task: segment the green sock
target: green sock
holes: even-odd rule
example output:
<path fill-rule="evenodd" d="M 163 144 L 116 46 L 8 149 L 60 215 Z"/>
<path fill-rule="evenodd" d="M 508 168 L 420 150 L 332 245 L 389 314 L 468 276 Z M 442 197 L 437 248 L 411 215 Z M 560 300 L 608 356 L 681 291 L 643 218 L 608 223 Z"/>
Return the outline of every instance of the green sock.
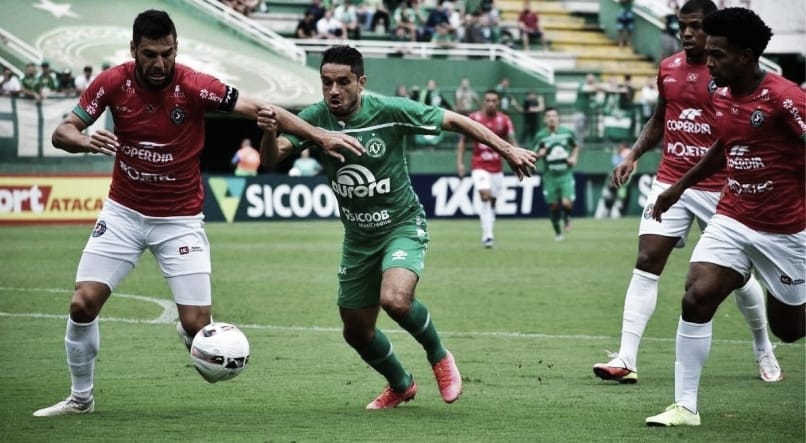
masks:
<path fill-rule="evenodd" d="M 555 209 L 550 209 L 550 218 L 554 231 L 556 235 L 560 235 L 562 231 L 560 227 L 560 219 L 561 217 L 559 208 Z"/>
<path fill-rule="evenodd" d="M 432 321 L 427 307 L 416 299 L 414 299 L 407 316 L 398 324 L 407 331 L 422 345 L 426 352 L 428 361 L 433 365 L 443 358 L 447 355 L 447 351 L 442 345 L 439 335 Z"/>
<path fill-rule="evenodd" d="M 411 376 L 402 366 L 393 351 L 391 343 L 381 330 L 375 328 L 375 333 L 371 342 L 363 348 L 357 351 L 363 360 L 378 372 L 386 378 L 390 387 L 395 391 L 402 392 L 408 388 L 412 380 Z"/>

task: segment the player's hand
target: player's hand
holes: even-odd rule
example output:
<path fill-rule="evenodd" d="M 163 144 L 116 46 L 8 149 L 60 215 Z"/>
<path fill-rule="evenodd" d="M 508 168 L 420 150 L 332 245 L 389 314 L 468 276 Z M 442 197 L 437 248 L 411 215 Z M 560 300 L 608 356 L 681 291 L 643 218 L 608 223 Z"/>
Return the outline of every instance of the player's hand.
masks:
<path fill-rule="evenodd" d="M 105 129 L 100 129 L 92 134 L 90 137 L 90 142 L 88 152 L 93 153 L 98 153 L 111 156 L 114 156 L 119 147 L 119 143 L 116 135 L 112 132 Z"/>
<path fill-rule="evenodd" d="M 360 157 L 365 151 L 365 149 L 357 139 L 349 135 L 337 132 L 322 130 L 322 134 L 317 142 L 318 145 L 322 147 L 326 155 L 334 158 L 343 163 L 345 159 L 344 155 L 340 152 L 341 149 L 345 149 Z"/>
<path fill-rule="evenodd" d="M 466 172 L 464 164 L 457 164 L 457 173 L 458 177 L 463 178 Z"/>
<path fill-rule="evenodd" d="M 661 215 L 669 209 L 674 204 L 678 201 L 683 191 L 683 190 L 674 185 L 673 185 L 658 196 L 654 204 L 651 209 L 652 213 L 652 218 L 659 222 L 662 222 Z"/>
<path fill-rule="evenodd" d="M 622 186 L 628 181 L 630 176 L 634 170 L 636 165 L 636 162 L 628 158 L 623 160 L 614 168 L 611 180 L 611 184 L 617 188 Z"/>
<path fill-rule="evenodd" d="M 278 123 L 276 113 L 273 106 L 264 106 L 258 110 L 257 117 L 257 126 L 262 130 L 266 132 L 272 132 L 276 133 L 278 127 Z"/>
<path fill-rule="evenodd" d="M 505 151 L 504 155 L 511 169 L 517 176 L 519 180 L 523 180 L 524 177 L 528 176 L 530 177 L 536 168 L 535 164 L 537 160 L 537 156 L 536 153 L 530 150 L 518 147 L 513 147 L 509 150 Z"/>

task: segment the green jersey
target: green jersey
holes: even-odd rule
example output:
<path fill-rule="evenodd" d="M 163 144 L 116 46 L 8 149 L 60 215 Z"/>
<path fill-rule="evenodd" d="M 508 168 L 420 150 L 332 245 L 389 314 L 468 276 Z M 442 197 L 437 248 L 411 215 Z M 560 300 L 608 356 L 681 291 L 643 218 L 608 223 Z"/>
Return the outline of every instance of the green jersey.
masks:
<path fill-rule="evenodd" d="M 418 197 L 412 188 L 406 160 L 406 150 L 416 134 L 439 135 L 441 131 L 444 113 L 442 109 L 418 103 L 407 98 L 378 96 L 364 93 L 361 97 L 361 110 L 346 121 L 340 121 L 329 110 L 323 101 L 303 109 L 298 116 L 316 127 L 348 134 L 359 140 L 367 151 L 360 156 L 344 150 L 345 163 L 326 155 L 322 156 L 324 169 L 339 203 L 340 215 L 347 236 L 359 239 L 384 235 L 403 223 L 425 215 Z M 311 142 L 302 140 L 292 135 L 285 135 L 292 143 L 297 152 L 309 147 L 320 149 Z"/>
<path fill-rule="evenodd" d="M 535 146 L 534 150 L 538 151 L 543 148 L 547 149 L 546 157 L 543 157 L 545 167 L 545 171 L 548 175 L 553 176 L 565 175 L 571 173 L 571 169 L 567 161 L 573 150 L 576 145 L 574 130 L 560 126 L 553 133 L 547 128 L 543 128 L 535 135 Z"/>

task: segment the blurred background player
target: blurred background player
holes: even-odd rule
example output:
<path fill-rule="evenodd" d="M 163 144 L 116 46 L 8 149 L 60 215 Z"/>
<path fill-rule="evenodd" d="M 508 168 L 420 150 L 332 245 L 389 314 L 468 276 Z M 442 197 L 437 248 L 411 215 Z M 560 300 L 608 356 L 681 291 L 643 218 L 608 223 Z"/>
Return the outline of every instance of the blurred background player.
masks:
<path fill-rule="evenodd" d="M 555 240 L 560 241 L 564 239 L 563 231 L 570 231 L 570 216 L 576 196 L 573 168 L 577 163 L 580 148 L 575 139 L 575 134 L 573 130 L 559 125 L 560 117 L 557 108 L 550 107 L 545 110 L 544 121 L 546 126 L 535 135 L 534 144 L 538 158 L 542 158 L 545 165 L 542 180 L 544 199 L 549 208 L 551 224 L 555 233 Z"/>
<path fill-rule="evenodd" d="M 333 46 L 324 52 L 320 66 L 323 100 L 302 110 L 299 116 L 305 120 L 331 130 L 354 135 L 365 144 L 366 153 L 327 151 L 322 161 L 340 207 L 340 216 L 345 229 L 339 274 L 338 304 L 343 325 L 343 337 L 362 359 L 387 380 L 388 386 L 367 405 L 366 409 L 388 409 L 413 399 L 418 391 L 413 375 L 400 364 L 389 340 L 375 324 L 381 308 L 423 346 L 434 373 L 442 399 L 448 403 L 456 402 L 462 391 L 462 379 L 452 354 L 444 347 L 427 307 L 415 297 L 415 290 L 424 266 L 425 251 L 429 240 L 424 210 L 412 187 L 405 161 L 408 142 L 413 134 L 435 134 L 445 130 L 457 131 L 468 137 L 480 139 L 503 155 L 519 178 L 530 174 L 534 167 L 534 154 L 505 142 L 482 125 L 458 113 L 396 97 L 388 97 L 362 93 L 367 82 L 361 53 L 350 46 Z M 260 150 L 264 166 L 269 167 L 296 151 L 308 148 L 312 143 L 296 137 L 284 135 L 278 138 L 276 129 L 263 127 L 260 114 L 257 123 L 264 131 Z M 339 180 L 341 176 L 361 177 L 361 181 Z"/>
<path fill-rule="evenodd" d="M 239 148 L 231 159 L 231 164 L 235 166 L 234 176 L 256 176 L 260 165 L 260 156 L 259 151 L 252 146 L 250 139 L 244 138 L 241 143 Z"/>
<path fill-rule="evenodd" d="M 263 104 L 239 94 L 238 90 L 212 77 L 175 62 L 178 44 L 174 23 L 165 11 L 147 10 L 135 17 L 130 50 L 133 60 L 102 72 L 82 94 L 78 104 L 53 132 L 53 146 L 71 153 L 100 153 L 116 157 L 109 194 L 78 264 L 64 340 L 71 381 L 71 394 L 67 399 L 33 413 L 36 417 L 91 413 L 94 409 L 94 367 L 100 344 L 98 315 L 114 289 L 132 270 L 145 250 L 151 250 L 174 297 L 180 321 L 176 328 L 188 350 L 194 333 L 211 322 L 211 263 L 209 243 L 203 227 L 203 191 L 199 163 L 204 143 L 204 111 L 232 112 L 254 120 Z M 312 127 L 287 111 L 272 107 L 264 124 L 280 125 L 284 130 L 315 138 L 324 145 L 359 144 L 352 138 Z M 115 131 L 100 129 L 88 136 L 83 131 L 107 109 L 114 115 Z M 181 91 L 181 97 L 173 92 L 166 94 L 159 91 Z M 200 90 L 208 90 L 210 94 L 200 95 Z"/>
<path fill-rule="evenodd" d="M 306 149 L 300 152 L 300 157 L 295 160 L 292 167 L 289 171 L 289 175 L 294 176 L 314 176 L 319 174 L 323 169 L 322 165 L 314 158 L 310 154 L 310 149 Z"/>
<path fill-rule="evenodd" d="M 482 232 L 482 243 L 485 248 L 492 248 L 494 244 L 495 203 L 503 188 L 503 175 L 502 159 L 497 150 L 474 139 L 471 160 L 471 176 L 474 184 L 474 188 L 478 193 L 481 201 L 479 211 L 479 215 Z M 499 137 L 512 144 L 516 143 L 514 126 L 509 116 L 499 110 L 500 102 L 500 94 L 494 90 L 489 90 L 484 93 L 482 108 L 478 111 L 471 113 L 469 118 L 483 125 Z M 467 140 L 463 134 L 459 139 L 457 150 L 457 172 L 459 177 L 463 177 L 465 173 L 464 157 Z"/>
<path fill-rule="evenodd" d="M 794 83 L 778 75 L 760 69 L 759 60 L 772 35 L 771 29 L 751 10 L 742 8 L 726 8 L 705 16 L 702 25 L 708 36 L 705 45 L 708 69 L 718 89 L 713 95 L 714 126 L 719 138 L 702 159 L 681 178 L 658 196 L 651 214 L 654 219 L 665 222 L 668 212 L 690 187 L 728 168 L 727 181 L 713 217 L 692 252 L 676 337 L 674 403 L 661 413 L 645 419 L 648 426 L 698 426 L 700 422 L 697 400 L 701 373 L 710 352 L 713 317 L 718 307 L 731 292 L 742 286 L 754 269 L 767 288 L 767 312 L 771 329 L 776 336 L 786 342 L 794 342 L 806 336 L 806 160 L 803 155 L 806 138 L 806 93 Z"/>
<path fill-rule="evenodd" d="M 613 182 L 616 187 L 626 184 L 637 160 L 665 137 L 662 158 L 639 228 L 638 253 L 635 266 L 625 297 L 620 348 L 609 362 L 594 365 L 593 371 L 599 378 L 634 384 L 637 380 L 637 355 L 642 336 L 657 304 L 659 278 L 672 251 L 685 245 L 688 233 L 695 220 L 703 227 L 714 214 L 720 193 L 725 185 L 727 170 L 716 174 L 689 189 L 664 217 L 664 223 L 659 223 L 648 216 L 658 195 L 678 180 L 703 157 L 715 140 L 714 114 L 711 102 L 715 88 L 706 65 L 705 42 L 706 36 L 702 29 L 703 17 L 717 9 L 711 0 L 690 0 L 680 8 L 679 23 L 684 51 L 661 61 L 658 77 L 659 100 L 654 113 L 625 159 L 613 171 Z M 736 292 L 736 301 L 753 335 L 753 348 L 761 379 L 768 382 L 779 381 L 782 375 L 768 335 L 763 300 L 763 290 L 751 274 L 746 284 Z"/>

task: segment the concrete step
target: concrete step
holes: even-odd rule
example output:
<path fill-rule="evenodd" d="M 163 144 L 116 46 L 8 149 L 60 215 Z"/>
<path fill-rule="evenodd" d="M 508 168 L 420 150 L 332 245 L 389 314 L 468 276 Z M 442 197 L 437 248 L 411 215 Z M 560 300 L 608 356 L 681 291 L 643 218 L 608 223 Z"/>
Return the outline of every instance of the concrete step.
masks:
<path fill-rule="evenodd" d="M 644 56 L 635 53 L 631 50 L 626 48 L 620 48 L 611 41 L 611 45 L 604 45 L 596 46 L 560 43 L 556 42 L 552 44 L 552 50 L 573 54 L 579 59 L 600 60 L 616 60 L 639 61 L 645 60 Z"/>
<path fill-rule="evenodd" d="M 609 46 L 614 44 L 613 40 L 612 40 L 600 31 L 587 31 L 547 30 L 544 37 L 553 43 L 565 44 L 602 46 Z"/>

